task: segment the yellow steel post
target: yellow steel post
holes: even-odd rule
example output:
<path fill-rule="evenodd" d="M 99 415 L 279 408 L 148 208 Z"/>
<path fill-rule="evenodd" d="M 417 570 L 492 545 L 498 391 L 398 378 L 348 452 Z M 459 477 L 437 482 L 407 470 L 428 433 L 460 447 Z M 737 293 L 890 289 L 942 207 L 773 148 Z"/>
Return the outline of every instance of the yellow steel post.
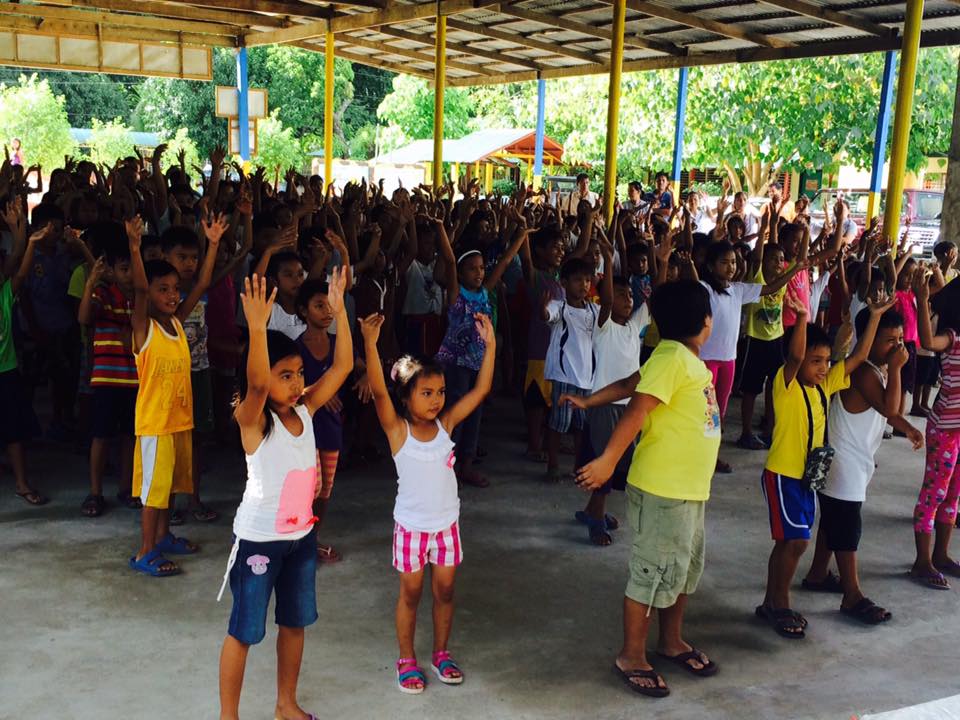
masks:
<path fill-rule="evenodd" d="M 441 9 L 439 1 L 437 5 L 436 29 L 435 36 L 436 41 L 435 48 L 434 97 L 433 152 L 433 187 L 440 187 L 443 183 L 442 154 L 445 75 L 446 16 L 441 14 Z"/>
<path fill-rule="evenodd" d="M 624 43 L 626 0 L 615 0 L 613 18 L 611 48 L 605 157 L 604 202 L 605 216 L 608 222 L 612 220 L 614 208 L 617 178 L 617 156 L 620 96 Z"/>
<path fill-rule="evenodd" d="M 333 140 L 334 118 L 334 66 L 335 60 L 334 33 L 328 29 L 325 35 L 325 60 L 324 117 L 324 182 L 329 186 L 333 181 L 333 161 L 334 157 Z"/>
<path fill-rule="evenodd" d="M 907 0 L 907 6 L 897 88 L 891 153 L 890 157 L 884 218 L 884 233 L 895 253 L 898 239 L 907 154 L 912 116 L 912 111 L 924 0 Z"/>
<path fill-rule="evenodd" d="M 484 186 L 486 195 L 493 192 L 494 171 L 493 163 L 486 163 L 484 168 L 485 172 Z"/>

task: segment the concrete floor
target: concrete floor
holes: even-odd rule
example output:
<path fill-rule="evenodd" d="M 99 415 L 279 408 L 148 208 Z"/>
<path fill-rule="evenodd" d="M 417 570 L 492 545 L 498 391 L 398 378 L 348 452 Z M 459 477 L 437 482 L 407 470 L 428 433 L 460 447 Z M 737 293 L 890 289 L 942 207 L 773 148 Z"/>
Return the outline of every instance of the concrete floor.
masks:
<path fill-rule="evenodd" d="M 400 695 L 393 680 L 395 575 L 390 566 L 391 511 L 395 488 L 392 464 L 340 474 L 324 535 L 344 550 L 345 561 L 318 571 L 319 620 L 308 632 L 300 695 L 303 706 L 323 718 L 631 718 L 652 714 L 660 718 L 849 718 L 854 714 L 882 711 L 958 694 L 959 632 L 957 626 L 958 593 L 924 590 L 904 578 L 913 555 L 911 512 L 920 480 L 922 459 L 902 439 L 884 442 L 865 515 L 862 561 L 865 592 L 895 613 L 892 623 L 868 629 L 838 614 L 839 597 L 798 593 L 793 604 L 811 620 L 806 641 L 789 642 L 755 620 L 770 545 L 765 508 L 757 483 L 765 453 L 741 452 L 728 443 L 721 450 L 738 472 L 717 478 L 707 512 L 708 560 L 701 588 L 690 601 L 687 636 L 721 664 L 717 677 L 700 681 L 671 666 L 661 668 L 674 693 L 663 701 L 631 695 L 610 669 L 620 642 L 620 605 L 626 577 L 627 531 L 620 531 L 612 548 L 594 548 L 571 516 L 586 497 L 571 484 L 547 486 L 539 482 L 538 467 L 523 461 L 519 409 L 499 398 L 485 421 L 486 471 L 493 481 L 491 489 L 462 491 L 465 558 L 457 589 L 459 601 L 452 646 L 468 677 L 464 686 L 450 688 L 433 681 L 419 698 Z M 215 602 L 230 544 L 230 519 L 208 526 L 188 523 L 181 532 L 204 545 L 201 554 L 184 560 L 180 578 L 153 579 L 131 573 L 125 565 L 138 537 L 137 513 L 113 507 L 97 521 L 79 517 L 78 506 L 86 491 L 85 459 L 60 446 L 38 443 L 30 448 L 31 475 L 55 499 L 43 509 L 30 508 L 6 491 L 0 499 L 0 718 L 150 719 L 189 720 L 217 717 L 217 661 L 230 609 L 229 591 L 221 604 Z M 273 626 L 264 643 L 251 651 L 242 707 L 245 718 L 270 718 L 274 700 Z M 230 518 L 242 492 L 244 477 L 240 457 L 222 451 L 211 456 L 207 498 Z M 423 660 L 429 657 L 429 605 L 424 605 L 418 646 Z M 616 495 L 610 508 L 618 513 L 624 501 Z M 728 440 L 740 430 L 731 423 Z"/>

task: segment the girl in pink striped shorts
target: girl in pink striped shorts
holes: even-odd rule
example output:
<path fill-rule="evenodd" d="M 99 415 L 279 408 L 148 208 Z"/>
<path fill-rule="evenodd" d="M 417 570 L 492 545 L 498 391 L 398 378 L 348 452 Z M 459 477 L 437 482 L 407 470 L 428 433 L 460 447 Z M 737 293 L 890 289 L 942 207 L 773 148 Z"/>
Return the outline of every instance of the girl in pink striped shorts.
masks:
<path fill-rule="evenodd" d="M 397 686 L 403 693 L 422 694 L 427 680 L 415 657 L 414 640 L 417 610 L 423 587 L 425 565 L 431 565 L 433 600 L 434 638 L 431 668 L 443 684 L 462 684 L 464 675 L 447 650 L 452 623 L 455 571 L 463 557 L 458 523 L 460 505 L 455 471 L 454 442 L 450 439 L 456 426 L 477 409 L 492 387 L 495 356 L 495 335 L 489 316 L 476 314 L 476 330 L 485 348 L 475 387 L 452 406 L 445 407 L 445 383 L 442 365 L 405 355 L 392 368 L 396 405 L 388 392 L 377 347 L 383 315 L 375 314 L 361 320 L 369 384 L 380 423 L 386 433 L 398 472 L 398 493 L 394 510 L 393 566 L 400 572 L 400 592 L 395 614 L 400 656 L 396 664 Z"/>

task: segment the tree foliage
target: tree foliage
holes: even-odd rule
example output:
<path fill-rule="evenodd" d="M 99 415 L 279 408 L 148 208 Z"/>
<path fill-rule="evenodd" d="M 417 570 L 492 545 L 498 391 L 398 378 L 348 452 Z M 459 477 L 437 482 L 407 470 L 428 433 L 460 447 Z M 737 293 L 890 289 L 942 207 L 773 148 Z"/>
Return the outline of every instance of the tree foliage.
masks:
<path fill-rule="evenodd" d="M 388 151 L 414 140 L 432 137 L 434 118 L 434 96 L 432 88 L 422 78 L 406 75 L 398 75 L 392 80 L 393 91 L 382 100 L 377 111 L 377 116 L 391 128 L 391 132 L 385 134 L 383 151 Z M 476 115 L 472 102 L 470 89 L 448 88 L 444 95 L 444 137 L 456 139 L 471 132 L 470 120 Z"/>
<path fill-rule="evenodd" d="M 181 150 L 185 152 L 185 164 L 189 172 L 192 167 L 202 165 L 196 144 L 190 137 L 187 128 L 180 128 L 173 137 L 162 140 L 168 147 L 166 152 L 161 158 L 161 167 L 164 173 L 172 166 L 179 164 L 178 156 Z"/>
<path fill-rule="evenodd" d="M 119 117 L 105 123 L 94 117 L 91 123 L 92 131 L 88 143 L 91 158 L 95 163 L 113 166 L 117 159 L 134 155 L 134 140 L 130 130 Z"/>
<path fill-rule="evenodd" d="M 282 172 L 292 168 L 298 171 L 302 170 L 306 156 L 296 138 L 293 127 L 285 127 L 279 116 L 279 111 L 275 110 L 270 117 L 259 122 L 257 151 L 251 159 L 251 163 L 256 166 L 265 168 L 269 173 L 278 171 Z"/>
<path fill-rule="evenodd" d="M 64 156 L 74 152 L 75 144 L 70 133 L 70 126 L 65 109 L 65 100 L 63 96 L 54 95 L 47 80 L 39 80 L 35 74 L 28 77 L 21 75 L 15 85 L 0 84 L 0 137 L 4 143 L 9 143 L 13 137 L 21 138 L 28 163 L 53 168 L 62 166 Z"/>
<path fill-rule="evenodd" d="M 137 100 L 136 89 L 144 80 L 137 77 L 63 71 L 40 71 L 36 73 L 39 80 L 47 80 L 54 94 L 64 96 L 67 116 L 71 126 L 77 128 L 90 128 L 93 118 L 121 118 L 128 124 L 132 122 L 132 112 Z M 15 68 L 0 68 L 0 83 L 16 84 L 22 71 Z"/>

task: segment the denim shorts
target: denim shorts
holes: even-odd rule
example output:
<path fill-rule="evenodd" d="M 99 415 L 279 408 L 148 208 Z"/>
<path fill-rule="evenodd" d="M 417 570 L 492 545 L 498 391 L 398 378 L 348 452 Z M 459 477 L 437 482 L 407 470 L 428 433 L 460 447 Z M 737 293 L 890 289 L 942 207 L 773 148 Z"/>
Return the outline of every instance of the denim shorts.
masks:
<path fill-rule="evenodd" d="M 240 540 L 236 558 L 228 576 L 233 600 L 228 633 L 240 642 L 248 645 L 257 644 L 264 639 L 267 612 L 272 592 L 276 594 L 275 619 L 277 625 L 296 628 L 307 627 L 318 619 L 315 582 L 317 557 L 316 531 L 312 530 L 308 535 L 293 541 L 257 542 Z"/>

